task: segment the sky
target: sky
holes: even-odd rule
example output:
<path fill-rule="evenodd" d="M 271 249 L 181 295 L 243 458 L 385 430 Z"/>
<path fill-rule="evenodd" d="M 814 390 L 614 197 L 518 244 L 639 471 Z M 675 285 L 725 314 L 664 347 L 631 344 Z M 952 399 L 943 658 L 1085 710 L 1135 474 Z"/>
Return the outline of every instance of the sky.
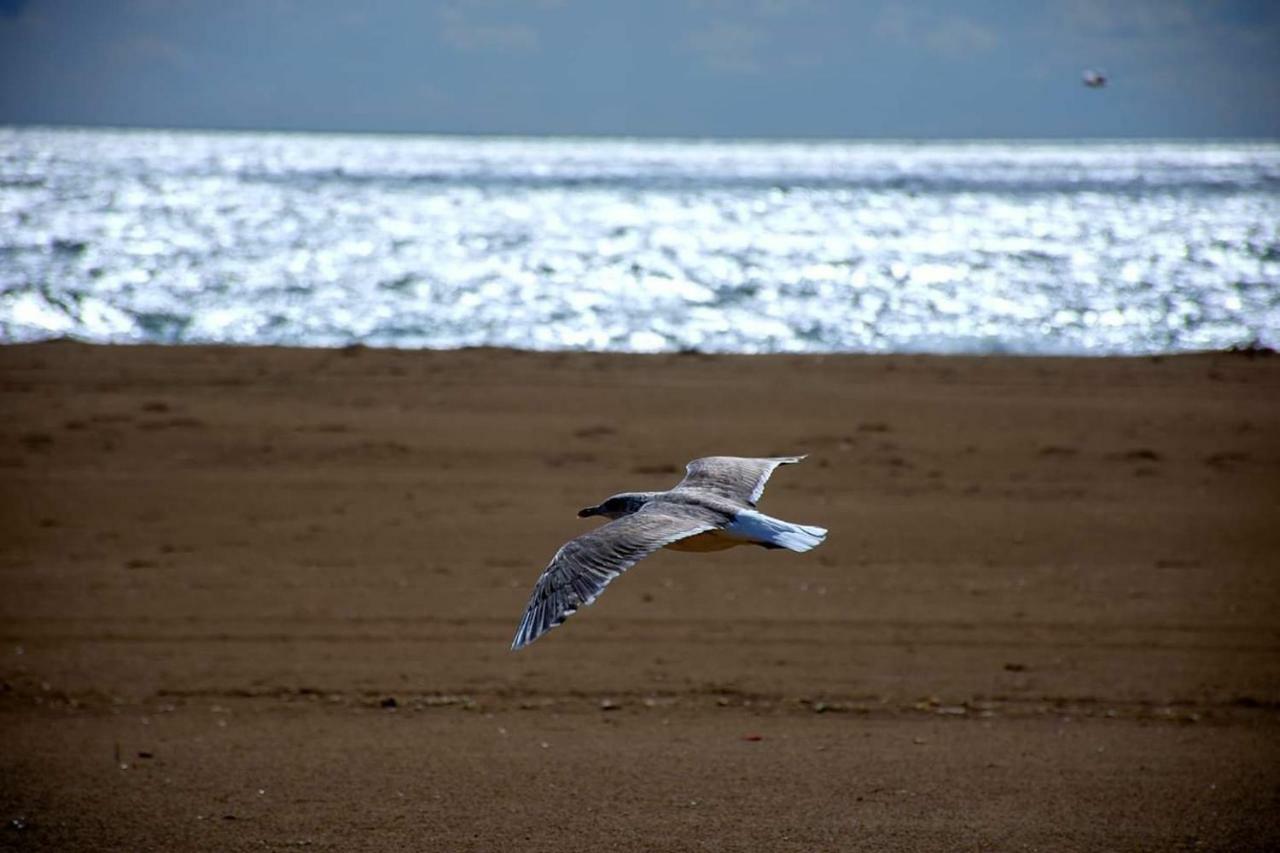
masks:
<path fill-rule="evenodd" d="M 392 132 L 799 138 L 1280 137 L 1280 0 L 952 0 L 430 0 L 0 0 L 0 123 Z M 1080 78 L 1086 68 L 1103 69 L 1110 81 L 1104 89 L 1085 89 Z"/>

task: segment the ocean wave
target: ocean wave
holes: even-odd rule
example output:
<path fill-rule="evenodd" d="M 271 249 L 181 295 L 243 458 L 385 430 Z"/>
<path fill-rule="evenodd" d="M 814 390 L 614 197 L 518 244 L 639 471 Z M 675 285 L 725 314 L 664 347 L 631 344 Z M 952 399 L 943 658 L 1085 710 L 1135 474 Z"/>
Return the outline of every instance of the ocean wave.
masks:
<path fill-rule="evenodd" d="M 16 342 L 63 334 L 88 340 L 452 347 L 474 345 L 635 351 L 1152 353 L 1224 347 L 1251 341 L 1280 344 L 1280 145 L 1229 143 L 854 143 L 479 139 L 21 129 L 0 129 L 0 338 Z"/>

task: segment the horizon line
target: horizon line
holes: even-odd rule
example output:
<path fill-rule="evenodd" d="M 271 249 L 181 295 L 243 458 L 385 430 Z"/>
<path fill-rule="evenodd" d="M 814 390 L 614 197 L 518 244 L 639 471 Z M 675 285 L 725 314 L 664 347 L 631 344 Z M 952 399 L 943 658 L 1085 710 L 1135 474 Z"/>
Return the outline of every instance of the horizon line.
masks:
<path fill-rule="evenodd" d="M 790 135 L 689 135 L 634 133 L 481 131 L 293 128 L 247 126 L 163 125 L 62 122 L 29 122 L 0 120 L 0 128 L 83 131 L 207 133 L 255 133 L 284 135 L 479 138 L 705 142 L 920 143 L 1079 142 L 1102 143 L 1181 142 L 1256 143 L 1280 143 L 1280 136 L 1141 136 L 1088 135 L 1024 136 L 872 135 L 858 136 Z"/>

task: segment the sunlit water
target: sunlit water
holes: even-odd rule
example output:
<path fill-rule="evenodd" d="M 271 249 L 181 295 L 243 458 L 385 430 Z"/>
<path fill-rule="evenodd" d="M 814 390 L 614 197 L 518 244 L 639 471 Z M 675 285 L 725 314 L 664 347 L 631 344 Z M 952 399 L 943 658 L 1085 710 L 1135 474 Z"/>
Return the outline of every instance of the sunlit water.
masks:
<path fill-rule="evenodd" d="M 67 335 L 87 340 L 453 347 L 469 345 L 620 350 L 1134 353 L 1198 350 L 1253 342 L 1280 346 L 1280 143 L 809 143 L 399 137 L 0 128 L 0 340 L 17 341 Z"/>

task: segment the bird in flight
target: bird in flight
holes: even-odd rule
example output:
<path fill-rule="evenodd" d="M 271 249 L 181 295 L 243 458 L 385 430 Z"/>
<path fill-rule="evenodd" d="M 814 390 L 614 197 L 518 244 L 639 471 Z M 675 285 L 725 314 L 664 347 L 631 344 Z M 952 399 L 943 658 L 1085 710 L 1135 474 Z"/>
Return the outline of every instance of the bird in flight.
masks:
<path fill-rule="evenodd" d="M 581 509 L 578 517 L 605 516 L 612 521 L 567 542 L 558 550 L 537 581 L 511 646 L 513 651 L 526 646 L 585 605 L 591 604 L 611 580 L 659 548 L 689 551 L 716 551 L 747 544 L 803 552 L 822 544 L 828 532 L 824 528 L 787 522 L 759 512 L 755 507 L 773 471 L 780 465 L 800 462 L 805 456 L 762 458 L 717 456 L 697 459 L 687 464 L 685 478 L 669 491 L 618 493 L 596 506 Z"/>
<path fill-rule="evenodd" d="M 1083 72 L 1082 79 L 1083 85 L 1089 88 L 1101 88 L 1105 87 L 1108 81 L 1105 72 L 1093 69 L 1088 69 Z"/>

